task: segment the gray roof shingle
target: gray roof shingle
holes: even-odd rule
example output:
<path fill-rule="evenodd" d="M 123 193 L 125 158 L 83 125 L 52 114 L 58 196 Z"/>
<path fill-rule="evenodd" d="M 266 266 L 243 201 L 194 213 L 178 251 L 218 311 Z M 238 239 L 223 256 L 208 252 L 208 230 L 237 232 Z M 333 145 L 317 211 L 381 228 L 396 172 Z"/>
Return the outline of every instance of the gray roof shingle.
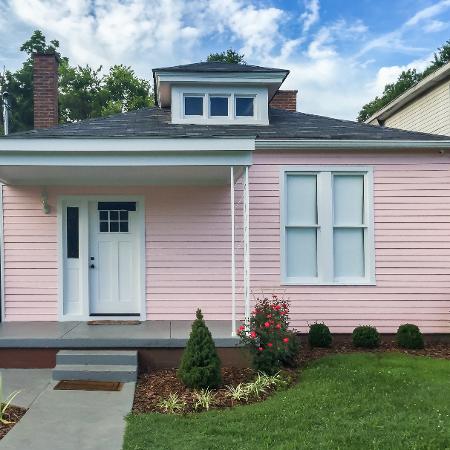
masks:
<path fill-rule="evenodd" d="M 11 134 L 4 139 L 33 138 L 210 138 L 249 137 L 259 139 L 312 139 L 323 140 L 327 139 L 338 140 L 448 140 L 449 137 L 382 127 L 298 112 L 292 112 L 273 108 L 269 108 L 270 125 L 265 126 L 257 125 L 208 125 L 172 124 L 170 110 L 157 107 L 152 107 L 106 117 L 90 119 L 70 124 L 65 124 L 50 128 L 33 130 Z"/>
<path fill-rule="evenodd" d="M 263 67 L 259 66 L 243 64 L 239 64 L 220 62 L 199 62 L 197 63 L 158 68 L 153 69 L 153 73 L 158 72 L 200 72 L 231 73 L 241 73 L 262 72 L 277 73 L 279 72 L 288 74 L 289 70 L 284 69 Z"/>

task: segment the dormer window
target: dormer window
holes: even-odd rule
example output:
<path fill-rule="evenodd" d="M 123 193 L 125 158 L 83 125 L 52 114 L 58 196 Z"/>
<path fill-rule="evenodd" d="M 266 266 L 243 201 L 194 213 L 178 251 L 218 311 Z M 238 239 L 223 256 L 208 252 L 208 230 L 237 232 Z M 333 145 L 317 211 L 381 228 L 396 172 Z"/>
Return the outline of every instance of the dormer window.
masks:
<path fill-rule="evenodd" d="M 236 96 L 235 99 L 235 113 L 236 117 L 253 117 L 254 115 L 254 97 L 250 97 Z"/>
<path fill-rule="evenodd" d="M 203 95 L 184 95 L 184 116 L 203 116 Z"/>
<path fill-rule="evenodd" d="M 219 86 L 182 85 L 172 87 L 172 123 L 208 124 L 217 125 L 237 124 L 258 125 L 266 125 L 268 121 L 268 98 L 267 89 L 263 87 Z"/>
<path fill-rule="evenodd" d="M 229 113 L 229 96 L 209 95 L 209 115 L 212 117 L 228 117 Z"/>

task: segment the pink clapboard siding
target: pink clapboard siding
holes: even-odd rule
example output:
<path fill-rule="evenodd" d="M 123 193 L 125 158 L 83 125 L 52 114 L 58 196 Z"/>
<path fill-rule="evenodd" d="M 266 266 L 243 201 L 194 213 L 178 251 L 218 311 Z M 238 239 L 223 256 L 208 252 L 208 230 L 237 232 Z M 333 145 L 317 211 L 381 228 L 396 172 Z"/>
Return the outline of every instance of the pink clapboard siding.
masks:
<path fill-rule="evenodd" d="M 450 333 L 450 161 L 436 152 L 361 153 L 311 152 L 255 152 L 250 174 L 251 285 L 255 295 L 261 290 L 284 292 L 284 287 L 280 285 L 280 218 L 279 180 L 281 167 L 293 165 L 352 165 L 374 166 L 374 185 L 376 264 L 376 286 L 288 286 L 285 291 L 292 304 L 292 325 L 305 332 L 308 321 L 324 321 L 336 332 L 350 332 L 356 325 L 370 323 L 383 332 L 393 332 L 401 322 L 416 322 L 425 332 Z M 146 204 L 146 265 L 147 319 L 192 319 L 196 307 L 201 307 L 209 319 L 229 320 L 231 311 L 229 186 L 100 187 L 68 188 L 56 187 L 49 189 L 50 203 L 53 207 L 49 215 L 43 214 L 40 202 L 40 188 L 4 186 L 5 295 L 6 320 L 57 320 L 57 242 L 56 197 L 63 194 L 105 194 L 144 195 Z M 242 259 L 240 205 L 237 220 L 238 260 L 238 315 L 242 318 Z M 238 189 L 236 203 L 241 193 Z"/>
<path fill-rule="evenodd" d="M 146 286 L 148 319 L 193 319 L 197 307 L 201 307 L 206 317 L 217 319 L 229 319 L 231 315 L 231 305 L 230 186 L 174 187 L 102 187 L 68 188 L 56 187 L 48 190 L 51 209 L 50 215 L 43 214 L 40 199 L 40 187 L 14 187 L 4 186 L 5 311 L 7 321 L 31 320 L 57 320 L 57 235 L 56 200 L 58 195 L 93 195 L 97 194 L 140 195 L 145 196 L 146 226 Z M 238 299 L 238 314 L 243 315 L 242 294 Z M 238 287 L 242 292 L 242 282 L 238 280 Z"/>
<path fill-rule="evenodd" d="M 358 324 L 374 324 L 381 332 L 394 332 L 400 323 L 411 322 L 420 325 L 423 331 L 433 333 L 450 333 L 450 162 L 436 152 L 424 153 L 414 152 L 390 153 L 353 153 L 345 154 L 333 152 L 299 153 L 290 152 L 270 153 L 255 153 L 250 175 L 251 235 L 251 288 L 279 286 L 280 282 L 280 216 L 279 181 L 281 168 L 298 165 L 345 165 L 372 166 L 374 170 L 375 243 L 376 251 L 376 286 L 287 286 L 284 294 L 292 301 L 292 324 L 306 332 L 307 322 L 324 321 L 336 332 L 349 332 Z"/>

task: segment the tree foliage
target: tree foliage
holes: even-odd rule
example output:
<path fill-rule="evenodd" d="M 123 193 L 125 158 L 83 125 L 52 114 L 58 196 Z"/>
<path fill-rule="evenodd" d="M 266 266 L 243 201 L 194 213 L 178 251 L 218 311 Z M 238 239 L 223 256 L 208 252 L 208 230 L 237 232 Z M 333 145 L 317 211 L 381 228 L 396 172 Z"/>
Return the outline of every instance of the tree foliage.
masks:
<path fill-rule="evenodd" d="M 123 65 L 114 65 L 107 73 L 103 73 L 102 67 L 94 68 L 88 65 L 84 66 L 71 66 L 68 58 L 60 55 L 58 40 L 51 40 L 48 45 L 42 31 L 36 30 L 32 35 L 20 48 L 28 57 L 16 72 L 6 71 L 5 75 L 0 75 L 0 91 L 9 91 L 11 108 L 10 125 L 10 131 L 20 131 L 33 128 L 33 61 L 32 54 L 37 53 L 55 53 L 59 58 L 59 123 L 73 122 L 89 118 L 104 116 L 123 111 L 128 111 L 152 105 L 153 101 L 150 81 L 138 78 L 131 68 Z"/>
<path fill-rule="evenodd" d="M 221 62 L 239 64 L 246 64 L 246 61 L 244 60 L 245 56 L 230 48 L 225 51 L 217 53 L 211 53 L 207 58 L 207 62 Z"/>
<path fill-rule="evenodd" d="M 181 360 L 180 366 L 178 370 L 178 376 L 186 386 L 199 389 L 202 388 L 213 388 L 218 387 L 221 383 L 221 377 L 220 360 L 211 334 L 203 319 L 203 316 L 199 308 L 196 313 L 196 319 L 192 325 L 192 330 Z"/>
<path fill-rule="evenodd" d="M 400 74 L 396 82 L 386 85 L 382 95 L 374 99 L 363 106 L 357 118 L 358 122 L 363 122 L 396 98 L 408 89 L 420 81 L 431 73 L 444 65 L 450 61 L 450 39 L 434 54 L 433 62 L 422 72 L 417 72 L 416 69 L 408 69 Z"/>

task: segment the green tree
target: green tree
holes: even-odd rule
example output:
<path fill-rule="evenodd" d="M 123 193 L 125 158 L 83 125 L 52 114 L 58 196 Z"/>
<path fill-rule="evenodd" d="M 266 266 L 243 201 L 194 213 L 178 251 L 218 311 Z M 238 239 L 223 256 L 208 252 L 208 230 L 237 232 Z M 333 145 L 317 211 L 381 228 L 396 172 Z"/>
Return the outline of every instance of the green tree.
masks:
<path fill-rule="evenodd" d="M 364 105 L 358 115 L 357 119 L 359 122 L 363 122 L 396 98 L 408 89 L 420 81 L 431 73 L 449 62 L 450 62 L 450 39 L 434 54 L 433 62 L 422 72 L 417 73 L 416 69 L 409 69 L 401 73 L 396 81 L 396 82 L 386 85 L 384 89 L 383 94 Z"/>
<path fill-rule="evenodd" d="M 210 332 L 203 319 L 203 316 L 199 308 L 196 313 L 196 319 L 193 323 L 191 333 L 185 349 L 183 353 L 180 366 L 178 370 L 178 376 L 186 386 L 194 388 L 211 388 L 218 387 L 221 383 L 221 377 L 220 362 L 214 342 Z"/>
<path fill-rule="evenodd" d="M 211 53 L 207 58 L 207 62 L 220 62 L 240 64 L 246 64 L 246 61 L 244 59 L 245 56 L 242 54 L 240 54 L 231 48 L 227 50 L 219 53 Z"/>
<path fill-rule="evenodd" d="M 0 78 L 0 91 L 9 91 L 11 105 L 10 128 L 11 132 L 25 130 L 33 128 L 33 53 L 56 53 L 60 59 L 59 72 L 59 123 L 73 122 L 89 118 L 104 116 L 123 111 L 129 111 L 139 108 L 153 105 L 153 99 L 150 82 L 144 79 L 138 78 L 132 69 L 123 65 L 114 65 L 106 74 L 102 75 L 102 67 L 93 68 L 88 65 L 72 67 L 67 57 L 62 57 L 59 53 L 59 42 L 53 39 L 48 45 L 42 31 L 36 30 L 32 35 L 20 48 L 27 56 L 21 68 L 14 72 L 8 71 Z"/>

